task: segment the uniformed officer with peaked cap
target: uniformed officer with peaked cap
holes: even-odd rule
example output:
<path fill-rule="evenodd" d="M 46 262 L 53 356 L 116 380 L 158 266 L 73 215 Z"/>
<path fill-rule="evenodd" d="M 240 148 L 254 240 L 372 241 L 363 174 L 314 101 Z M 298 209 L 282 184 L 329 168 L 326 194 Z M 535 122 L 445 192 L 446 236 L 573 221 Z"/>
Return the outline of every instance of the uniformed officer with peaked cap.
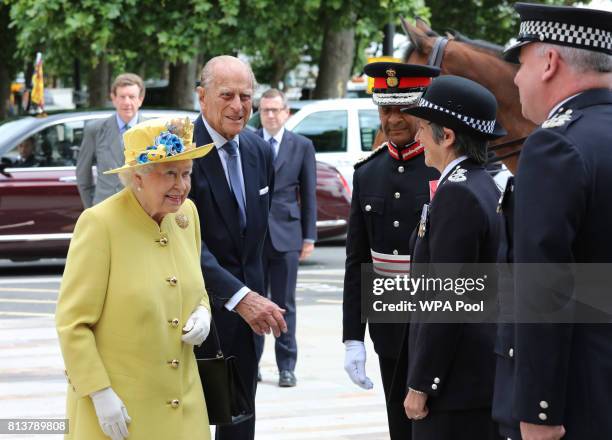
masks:
<path fill-rule="evenodd" d="M 508 58 L 522 63 L 515 78 L 524 116 L 540 125 L 529 137 L 523 147 L 514 183 L 501 204 L 501 211 L 508 216 L 514 207 L 513 247 L 507 246 L 506 254 L 519 263 L 541 263 L 535 271 L 545 273 L 545 277 L 534 276 L 531 265 L 516 264 L 514 268 L 514 317 L 518 324 L 513 328 L 505 325 L 498 341 L 498 353 L 504 353 L 505 362 L 499 362 L 494 413 L 496 418 L 511 429 L 503 433 L 513 439 L 539 439 L 600 440 L 612 438 L 612 419 L 610 415 L 610 397 L 612 393 L 612 325 L 608 323 L 554 323 L 546 311 L 552 305 L 572 315 L 583 309 L 578 304 L 583 292 L 580 271 L 574 271 L 570 263 L 612 263 L 612 201 L 610 194 L 612 171 L 612 13 L 591 9 L 518 3 L 515 7 L 521 17 L 518 41 L 506 51 Z M 609 285 L 601 285 L 600 298 L 609 297 Z M 539 323 L 520 324 L 539 316 Z"/>
<path fill-rule="evenodd" d="M 431 81 L 439 72 L 438 68 L 387 62 L 366 64 L 365 73 L 374 79 L 373 100 L 379 107 L 382 130 L 388 140 L 366 158 L 355 165 L 352 200 L 346 249 L 347 254 L 344 287 L 343 316 L 343 338 L 346 348 L 345 368 L 351 379 L 362 388 L 371 388 L 372 384 L 365 374 L 366 353 L 364 343 L 366 324 L 361 322 L 361 264 L 374 264 L 374 269 L 378 274 L 395 275 L 407 274 L 411 258 L 408 251 L 410 234 L 418 221 L 421 208 L 429 199 L 429 181 L 437 179 L 439 172 L 424 165 L 423 147 L 413 141 L 416 130 L 415 118 L 401 113 L 400 109 L 415 104 Z M 404 384 L 394 385 L 401 390 L 395 397 L 391 395 L 393 375 L 400 349 L 403 330 L 403 324 L 368 323 L 369 333 L 379 360 L 387 406 L 390 435 L 392 440 L 408 440 L 411 434 L 411 424 L 404 414 L 402 403 Z"/>
<path fill-rule="evenodd" d="M 499 222 L 496 211 L 500 191 L 485 168 L 488 141 L 506 135 L 506 131 L 496 121 L 497 103 L 493 94 L 482 86 L 466 78 L 447 75 L 435 79 L 416 106 L 404 111 L 419 118 L 419 129 L 415 138 L 425 147 L 425 163 L 441 172 L 440 182 L 430 205 L 423 208 L 420 224 L 412 238 L 412 277 L 434 279 L 486 279 L 485 294 L 489 296 L 487 303 L 494 304 L 497 287 L 495 266 L 499 241 Z M 440 320 L 431 315 L 417 320 L 413 319 L 410 325 L 407 379 L 408 390 L 404 404 L 407 417 L 413 419 L 413 440 L 479 440 L 498 439 L 497 427 L 491 418 L 491 409 L 495 364 L 493 350 L 496 326 L 481 319 L 474 322 Z M 418 302 L 431 296 L 431 291 L 423 291 L 416 297 Z"/>

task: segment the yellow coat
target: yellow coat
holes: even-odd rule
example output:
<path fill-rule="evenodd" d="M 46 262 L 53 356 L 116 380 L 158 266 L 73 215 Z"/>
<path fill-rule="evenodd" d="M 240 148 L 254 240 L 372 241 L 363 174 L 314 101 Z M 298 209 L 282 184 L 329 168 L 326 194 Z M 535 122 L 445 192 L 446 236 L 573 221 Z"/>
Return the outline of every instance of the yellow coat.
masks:
<path fill-rule="evenodd" d="M 210 309 L 200 266 L 200 228 L 197 212 L 192 202 L 187 200 L 176 214 L 167 214 L 160 226 L 146 214 L 129 189 L 125 189 L 102 203 L 84 211 L 78 220 L 70 246 L 56 311 L 56 324 L 68 379 L 67 414 L 70 432 L 65 438 L 77 440 L 108 440 L 100 428 L 89 393 L 111 386 L 125 404 L 132 421 L 128 427 L 131 440 L 173 439 L 210 440 L 210 431 L 204 398 L 192 346 L 181 342 L 182 328 L 195 308 L 201 304 Z M 182 229 L 179 213 L 188 219 L 188 225 Z"/>

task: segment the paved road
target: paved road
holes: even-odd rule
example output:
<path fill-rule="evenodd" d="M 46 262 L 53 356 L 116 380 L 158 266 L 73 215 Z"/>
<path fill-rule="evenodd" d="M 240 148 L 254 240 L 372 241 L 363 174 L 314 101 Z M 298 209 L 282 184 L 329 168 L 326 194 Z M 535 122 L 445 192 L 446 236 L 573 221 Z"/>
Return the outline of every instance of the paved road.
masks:
<path fill-rule="evenodd" d="M 341 343 L 341 312 L 344 248 L 337 244 L 318 246 L 311 259 L 300 267 L 297 290 L 299 359 L 296 371 L 298 387 L 290 389 L 277 388 L 277 374 L 273 350 L 273 339 L 269 335 L 261 365 L 264 381 L 258 386 L 257 404 L 258 418 L 256 439 L 261 440 L 303 440 L 314 439 L 337 440 L 388 440 L 383 394 L 377 363 L 371 354 L 367 366 L 368 372 L 375 384 L 374 391 L 362 391 L 350 382 L 343 371 L 343 347 Z M 63 268 L 63 261 L 49 261 L 33 264 L 16 264 L 0 261 L 0 358 L 4 359 L 0 367 L 0 418 L 63 417 L 66 384 L 63 373 L 63 364 L 53 324 L 53 316 Z M 62 436 L 43 435 L 26 437 L 34 439 L 59 440 Z M 0 440 L 25 437 L 0 435 Z M 374 352 L 368 343 L 368 353 Z"/>

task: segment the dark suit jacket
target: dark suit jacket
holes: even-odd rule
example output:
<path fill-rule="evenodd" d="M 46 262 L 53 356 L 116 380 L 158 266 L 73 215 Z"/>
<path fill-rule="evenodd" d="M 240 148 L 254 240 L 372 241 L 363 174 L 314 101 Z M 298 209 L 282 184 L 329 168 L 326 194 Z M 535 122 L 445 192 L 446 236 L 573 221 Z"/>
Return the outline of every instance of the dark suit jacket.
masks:
<path fill-rule="evenodd" d="M 464 263 L 454 276 L 472 277 L 472 271 L 481 269 L 475 263 L 496 263 L 499 238 L 499 221 L 496 211 L 499 192 L 492 178 L 483 167 L 468 159 L 457 165 L 466 171 L 464 180 L 452 178 L 453 170 L 441 182 L 430 206 L 428 223 L 424 237 L 416 238 L 412 254 L 412 275 L 417 277 L 421 275 L 446 277 L 438 273 L 432 273 L 432 263 Z M 429 397 L 427 405 L 432 410 L 455 410 L 485 408 L 491 406 L 495 365 L 494 349 L 495 329 L 494 324 L 456 323 L 432 323 L 412 322 L 410 326 L 409 343 L 409 363 L 408 386 L 427 393 Z M 497 292 L 495 264 L 490 264 L 487 283 L 488 292 Z"/>
<path fill-rule="evenodd" d="M 245 189 L 247 224 L 245 236 L 241 236 L 237 204 L 231 192 L 216 147 L 208 155 L 194 161 L 190 198 L 195 202 L 200 219 L 202 242 L 201 265 L 215 320 L 224 350 L 231 352 L 235 328 L 243 320 L 238 314 L 225 309 L 224 304 L 238 291 L 244 286 L 259 293 L 263 292 L 264 286 L 262 263 L 263 245 L 268 226 L 268 217 L 274 181 L 272 162 L 273 158 L 270 146 L 255 134 L 246 129 L 239 133 L 239 150 L 241 158 Z M 212 142 L 200 115 L 194 125 L 194 138 L 197 145 L 204 145 Z M 206 349 L 213 344 L 212 338 L 208 338 L 204 345 Z"/>
<path fill-rule="evenodd" d="M 316 240 L 316 217 L 317 213 L 316 200 L 316 163 L 314 146 L 308 138 L 285 130 L 281 142 L 278 155 L 274 161 L 274 191 L 269 220 L 269 234 L 273 247 L 280 252 L 301 251 L 304 238 Z M 263 130 L 259 129 L 256 133 L 263 138 Z"/>
<path fill-rule="evenodd" d="M 612 187 L 612 91 L 605 89 L 592 89 L 584 92 L 564 104 L 556 113 L 567 115 L 566 110 L 573 110 L 562 123 L 536 129 L 524 144 L 515 181 L 515 213 L 514 258 L 517 263 L 546 263 L 546 277 L 535 277 L 527 272 L 532 265 L 515 265 L 515 306 L 521 315 L 553 305 L 574 313 L 581 311 L 580 295 L 584 293 L 584 282 L 591 283 L 591 279 L 580 279 L 581 271 L 574 272 L 569 263 L 612 263 L 612 207 L 610 191 Z M 612 391 L 612 324 L 524 324 L 516 326 L 514 417 L 519 420 L 535 423 L 566 426 L 566 439 L 612 439 L 612 418 L 610 414 L 610 398 Z M 610 283 L 588 286 L 599 288 L 599 299 L 610 299 Z"/>

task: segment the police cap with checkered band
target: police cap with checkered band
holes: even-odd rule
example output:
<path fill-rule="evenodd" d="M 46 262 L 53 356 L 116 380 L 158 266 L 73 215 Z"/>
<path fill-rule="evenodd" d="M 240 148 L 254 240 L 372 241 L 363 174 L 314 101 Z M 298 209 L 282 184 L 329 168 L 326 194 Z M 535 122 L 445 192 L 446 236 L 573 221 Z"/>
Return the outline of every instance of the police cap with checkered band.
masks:
<path fill-rule="evenodd" d="M 612 55 L 612 13 L 607 11 L 567 6 L 558 6 L 524 3 L 516 3 L 514 7 L 519 14 L 521 19 L 519 34 L 516 42 L 505 50 L 504 57 L 507 61 L 517 62 L 521 47 L 533 42 L 541 42 L 578 48 Z"/>
<path fill-rule="evenodd" d="M 469 79 L 451 75 L 444 75 L 434 79 L 420 99 L 417 106 L 400 110 L 401 111 L 459 132 L 466 133 L 477 138 L 494 139 L 507 135 L 503 127 L 496 120 L 497 102 L 493 94 L 483 86 Z"/>

